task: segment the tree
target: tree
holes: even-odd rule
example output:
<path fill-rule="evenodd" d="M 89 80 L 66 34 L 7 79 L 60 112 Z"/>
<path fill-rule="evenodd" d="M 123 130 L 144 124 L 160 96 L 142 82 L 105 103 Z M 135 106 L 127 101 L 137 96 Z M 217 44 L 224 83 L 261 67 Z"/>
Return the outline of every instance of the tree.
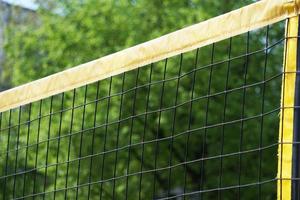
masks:
<path fill-rule="evenodd" d="M 33 121 L 20 128 L 8 129 L 4 131 L 2 152 L 9 148 L 13 153 L 8 156 L 2 155 L 7 161 L 8 170 L 3 169 L 6 175 L 19 171 L 31 171 L 15 178 L 3 178 L 1 183 L 8 196 L 12 197 L 14 185 L 23 185 L 23 190 L 16 192 L 17 196 L 48 191 L 47 197 L 60 199 L 67 197 L 73 200 L 78 193 L 80 199 L 88 195 L 93 199 L 102 195 L 103 199 L 115 198 L 122 199 L 125 194 L 131 199 L 151 199 L 173 195 L 179 189 L 179 193 L 238 185 L 239 155 L 242 155 L 242 184 L 257 182 L 259 151 L 241 154 L 235 153 L 257 148 L 262 130 L 265 136 L 261 141 L 264 145 L 273 144 L 277 135 L 270 135 L 278 130 L 278 121 L 271 117 L 264 117 L 263 131 L 260 126 L 261 118 L 250 118 L 261 113 L 262 100 L 264 95 L 265 112 L 272 111 L 279 101 L 280 92 L 271 94 L 267 91 L 276 91 L 280 86 L 280 78 L 268 85 L 258 84 L 244 89 L 244 75 L 247 68 L 246 85 L 263 81 L 265 51 L 246 56 L 247 33 L 245 35 L 165 60 L 76 90 L 67 92 L 23 107 L 21 111 L 17 110 L 3 114 L 2 127 L 16 125 L 20 118 L 26 121 L 30 109 Z M 232 0 L 227 3 L 195 0 L 153 1 L 117 1 L 110 0 L 102 1 L 90 0 L 82 2 L 66 1 L 42 1 L 37 15 L 37 19 L 23 26 L 13 24 L 8 28 L 6 46 L 7 58 L 6 67 L 13 67 L 12 85 L 18 85 L 103 56 L 148 40 L 177 29 L 243 5 Z M 269 178 L 276 174 L 276 148 L 263 154 L 264 163 L 260 166 L 264 173 L 263 178 Z M 272 59 L 268 58 L 268 79 L 279 73 L 283 49 L 275 48 Z M 250 34 L 250 52 L 264 48 L 266 29 Z M 266 200 L 274 198 L 274 185 L 264 186 L 263 194 Z M 268 42 L 274 44 L 283 33 L 278 31 L 281 27 L 274 27 Z M 241 192 L 245 199 L 253 199 L 258 195 L 247 188 Z M 223 192 L 225 199 L 234 198 L 237 193 L 237 188 Z M 203 193 L 204 198 L 213 199 L 217 197 L 218 192 Z M 222 161 L 218 158 L 224 138 L 223 154 L 228 154 Z M 222 125 L 222 123 L 249 117 L 249 120 Z M 17 147 L 22 147 L 18 156 L 20 163 L 15 162 L 17 151 L 12 150 Z M 244 136 L 243 150 L 239 148 L 241 132 Z M 228 59 L 228 51 L 232 59 L 228 70 L 229 62 L 220 62 Z M 221 184 L 219 178 L 220 169 L 224 172 Z M 224 111 L 225 98 L 227 98 L 225 116 Z M 228 73 L 230 78 L 225 89 Z M 174 164 L 172 171 L 167 167 Z M 219 61 L 220 65 L 210 65 Z M 242 97 L 245 90 L 247 98 Z M 224 168 L 219 169 L 221 161 Z M 228 49 L 232 41 L 232 50 Z M 70 187 L 66 193 L 64 187 Z M 33 148 L 25 148 L 29 144 Z M 82 186 L 77 190 L 77 184 Z M 92 185 L 85 184 L 92 181 Z M 7 142 L 10 137 L 9 147 Z M 46 171 L 45 165 L 49 165 Z"/>

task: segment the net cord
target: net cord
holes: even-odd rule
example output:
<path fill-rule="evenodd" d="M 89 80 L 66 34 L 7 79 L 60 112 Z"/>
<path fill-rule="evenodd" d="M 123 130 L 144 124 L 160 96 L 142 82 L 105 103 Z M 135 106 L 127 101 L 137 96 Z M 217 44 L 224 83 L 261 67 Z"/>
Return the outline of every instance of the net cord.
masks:
<path fill-rule="evenodd" d="M 300 160 L 300 151 L 299 147 L 300 135 L 300 123 L 299 125 L 300 117 L 300 112 L 299 108 L 300 102 L 300 77 L 299 73 L 300 69 L 300 53 L 299 55 L 300 45 L 298 41 L 297 46 L 297 60 L 296 73 L 295 93 L 295 97 L 294 108 L 295 106 L 294 115 L 294 134 L 293 138 L 294 142 L 293 149 L 293 157 L 292 176 L 295 181 L 292 182 L 292 199 L 300 199 L 300 195 L 299 186 L 300 188 L 299 180 L 297 180 L 300 176 L 300 168 L 299 164 Z M 300 28 L 299 23 L 300 25 L 300 21 L 298 19 L 298 37 L 299 39 Z"/>

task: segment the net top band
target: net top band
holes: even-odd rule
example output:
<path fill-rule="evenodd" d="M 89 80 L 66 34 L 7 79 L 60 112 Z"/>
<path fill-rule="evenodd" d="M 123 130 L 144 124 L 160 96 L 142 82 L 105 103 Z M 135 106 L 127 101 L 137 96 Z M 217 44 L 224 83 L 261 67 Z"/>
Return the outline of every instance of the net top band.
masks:
<path fill-rule="evenodd" d="M 295 16 L 299 14 L 300 0 L 263 0 L 247 6 L 194 25 L 190 26 L 158 38 L 118 52 L 75 67 L 52 75 L 8 90 L 0 93 L 0 112 L 6 111 L 38 100 L 83 86 L 124 72 L 162 60 L 166 58 L 190 51 L 252 30 Z"/>

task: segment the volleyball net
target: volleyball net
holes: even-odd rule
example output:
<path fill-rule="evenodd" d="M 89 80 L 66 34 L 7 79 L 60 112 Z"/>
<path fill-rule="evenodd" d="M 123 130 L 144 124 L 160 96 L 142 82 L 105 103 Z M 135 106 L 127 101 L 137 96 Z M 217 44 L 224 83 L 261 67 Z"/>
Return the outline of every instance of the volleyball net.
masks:
<path fill-rule="evenodd" d="M 298 54 L 298 29 L 299 25 L 297 1 L 265 0 L 122 51 L 27 84 L 0 93 L 0 191 L 2 199 L 180 199 L 299 199 L 299 150 L 300 130 L 299 91 L 300 83 Z"/>

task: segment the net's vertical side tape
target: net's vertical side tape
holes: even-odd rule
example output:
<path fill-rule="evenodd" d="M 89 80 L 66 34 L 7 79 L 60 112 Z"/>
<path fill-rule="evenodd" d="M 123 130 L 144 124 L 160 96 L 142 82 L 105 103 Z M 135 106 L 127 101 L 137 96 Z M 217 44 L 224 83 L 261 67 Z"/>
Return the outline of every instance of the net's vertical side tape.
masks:
<path fill-rule="evenodd" d="M 285 56 L 283 70 L 282 94 L 281 101 L 280 126 L 279 136 L 278 163 L 278 168 L 277 199 L 282 200 L 290 200 L 292 196 L 292 157 L 294 125 L 294 111 L 295 91 L 296 73 L 297 65 L 297 55 L 298 27 L 299 17 L 293 17 L 288 20 L 286 28 L 286 37 Z"/>

